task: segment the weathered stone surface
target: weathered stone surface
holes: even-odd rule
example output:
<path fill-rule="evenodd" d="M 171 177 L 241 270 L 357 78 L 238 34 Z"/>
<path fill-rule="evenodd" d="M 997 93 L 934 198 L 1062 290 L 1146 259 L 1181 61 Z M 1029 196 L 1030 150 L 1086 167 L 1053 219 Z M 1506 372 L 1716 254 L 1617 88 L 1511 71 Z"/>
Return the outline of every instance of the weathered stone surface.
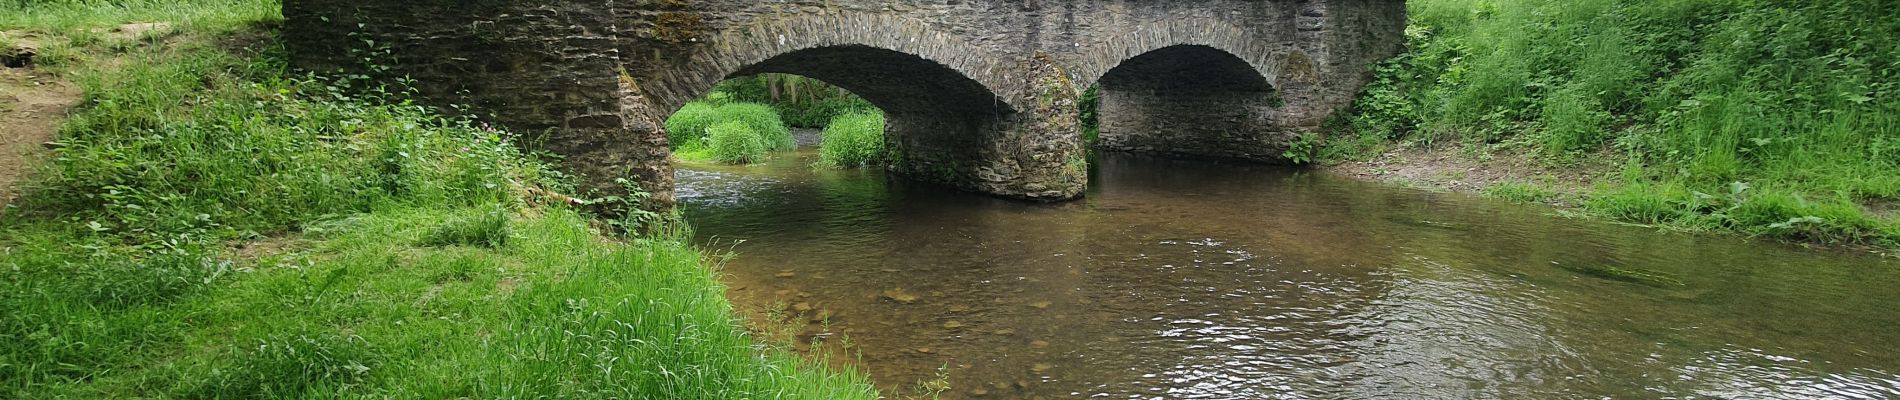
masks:
<path fill-rule="evenodd" d="M 661 119 L 725 78 L 761 73 L 791 73 L 823 80 L 856 92 L 888 111 L 890 146 L 900 157 L 892 168 L 908 176 L 1011 197 L 1056 200 L 1078 197 L 1086 184 L 1084 151 L 1076 118 L 1076 94 L 1099 82 L 1103 90 L 1104 146 L 1110 149 L 1267 161 L 1277 160 L 1287 140 L 1348 103 L 1367 78 L 1366 65 L 1398 51 L 1404 22 L 1403 0 L 1207 0 L 1203 1 L 951 0 L 881 2 L 854 0 L 638 0 L 477 1 L 285 0 L 286 40 L 297 66 L 315 70 L 347 69 L 414 78 L 424 98 L 442 105 L 459 104 L 532 137 L 523 142 L 566 156 L 563 166 L 597 186 L 627 176 L 655 195 L 655 208 L 669 203 L 672 175 Z"/>

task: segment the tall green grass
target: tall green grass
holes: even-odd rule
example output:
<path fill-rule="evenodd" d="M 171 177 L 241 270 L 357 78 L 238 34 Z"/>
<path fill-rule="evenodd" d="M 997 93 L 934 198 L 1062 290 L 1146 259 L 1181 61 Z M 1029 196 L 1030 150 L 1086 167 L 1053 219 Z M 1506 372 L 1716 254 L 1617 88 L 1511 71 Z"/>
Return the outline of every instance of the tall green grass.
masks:
<path fill-rule="evenodd" d="M 728 121 L 715 124 L 707 129 L 707 136 L 708 148 L 713 155 L 714 159 L 720 162 L 732 164 L 746 164 L 760 161 L 765 157 L 768 150 L 765 140 L 751 126 L 739 121 Z"/>
<path fill-rule="evenodd" d="M 689 103 L 666 120 L 665 125 L 675 154 L 685 159 L 706 160 L 740 164 L 761 161 L 767 152 L 796 150 L 797 145 L 791 131 L 772 107 L 756 103 L 711 101 L 703 100 Z M 742 139 L 732 135 L 744 131 L 754 139 Z M 737 124 L 718 129 L 723 124 Z M 724 98 L 716 92 L 713 98 Z M 714 134 L 724 132 L 723 138 Z M 751 146 L 756 140 L 757 146 Z"/>
<path fill-rule="evenodd" d="M 0 3 L 0 22 L 39 32 L 65 53 L 48 71 L 83 85 L 86 99 L 60 133 L 53 155 L 24 188 L 25 196 L 0 213 L 0 398 L 766 398 L 867 399 L 878 397 L 861 375 L 810 364 L 751 339 L 737 321 L 708 263 L 679 236 L 618 237 L 598 232 L 589 218 L 559 205 L 541 205 L 531 193 L 566 189 L 562 176 L 515 150 L 510 133 L 470 120 L 445 118 L 402 99 L 403 93 L 362 93 L 338 88 L 362 85 L 289 75 L 272 32 L 255 30 L 275 20 L 275 8 L 252 2 L 35 2 Z M 176 22 L 176 36 L 125 47 L 101 40 L 90 30 L 127 21 Z"/>
<path fill-rule="evenodd" d="M 885 154 L 885 119 L 883 113 L 867 112 L 849 114 L 838 117 L 831 122 L 822 133 L 820 152 L 821 162 L 828 165 L 843 167 L 857 167 L 880 163 Z"/>
<path fill-rule="evenodd" d="M 1409 51 L 1381 65 L 1349 119 L 1354 134 L 1334 136 L 1326 153 L 1337 159 L 1362 156 L 1391 142 L 1454 143 L 1482 151 L 1527 151 L 1560 166 L 1583 157 L 1625 159 L 1628 171 L 1596 196 L 1589 207 L 1607 214 L 1649 222 L 1729 229 L 1768 235 L 1843 242 L 1895 242 L 1898 222 L 1849 207 L 1900 198 L 1900 36 L 1900 20 L 1880 11 L 1894 6 L 1883 0 L 1752 1 L 1748 0 L 1525 0 L 1417 0 L 1410 2 Z M 1742 205 L 1774 210 L 1769 218 L 1708 205 L 1701 198 L 1722 198 Z M 1754 189 L 1730 197 L 1725 189 L 1739 182 Z M 1815 220 L 1829 228 L 1816 230 L 1799 227 Z"/>

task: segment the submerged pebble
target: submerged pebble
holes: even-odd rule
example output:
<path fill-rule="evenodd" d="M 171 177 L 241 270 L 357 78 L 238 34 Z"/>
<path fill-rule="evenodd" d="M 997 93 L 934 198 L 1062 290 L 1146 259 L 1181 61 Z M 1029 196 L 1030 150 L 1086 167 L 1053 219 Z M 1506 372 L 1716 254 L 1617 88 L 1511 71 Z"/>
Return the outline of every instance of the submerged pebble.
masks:
<path fill-rule="evenodd" d="M 902 289 L 892 289 L 883 291 L 881 297 L 903 304 L 910 304 L 916 302 L 919 298 L 915 295 L 907 292 Z"/>

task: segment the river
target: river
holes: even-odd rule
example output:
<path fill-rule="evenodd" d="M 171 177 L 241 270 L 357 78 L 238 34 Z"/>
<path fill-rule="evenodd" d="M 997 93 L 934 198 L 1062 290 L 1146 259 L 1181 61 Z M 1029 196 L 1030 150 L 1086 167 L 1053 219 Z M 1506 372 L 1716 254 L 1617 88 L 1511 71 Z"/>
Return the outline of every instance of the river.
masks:
<path fill-rule="evenodd" d="M 701 245 L 735 254 L 722 268 L 731 298 L 742 312 L 809 351 L 868 374 L 892 397 L 947 383 L 942 398 L 1269 399 L 1900 398 L 1900 262 L 1843 250 L 1819 250 L 1732 236 L 1677 233 L 1555 216 L 1550 208 L 1514 205 L 1463 194 L 1420 191 L 1277 167 L 1217 164 L 1110 154 L 1097 159 L 1087 199 L 1063 204 L 1029 204 L 908 182 L 874 171 L 813 169 L 810 151 L 747 167 L 681 166 L 680 199 Z"/>

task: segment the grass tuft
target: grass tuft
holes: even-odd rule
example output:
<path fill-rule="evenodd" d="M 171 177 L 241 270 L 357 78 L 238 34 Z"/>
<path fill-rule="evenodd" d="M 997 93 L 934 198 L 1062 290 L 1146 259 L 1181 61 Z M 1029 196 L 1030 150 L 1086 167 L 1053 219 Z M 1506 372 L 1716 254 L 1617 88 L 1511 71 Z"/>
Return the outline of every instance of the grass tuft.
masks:
<path fill-rule="evenodd" d="M 708 128 L 708 148 L 716 161 L 731 164 L 747 164 L 763 160 L 768 151 L 766 139 L 762 137 L 760 133 L 747 124 L 740 121 L 729 121 L 716 124 Z"/>
<path fill-rule="evenodd" d="M 885 153 L 885 135 L 886 124 L 883 114 L 871 112 L 847 114 L 834 119 L 823 131 L 820 149 L 821 162 L 828 165 L 846 167 L 856 167 L 870 165 L 882 162 L 881 158 Z"/>

